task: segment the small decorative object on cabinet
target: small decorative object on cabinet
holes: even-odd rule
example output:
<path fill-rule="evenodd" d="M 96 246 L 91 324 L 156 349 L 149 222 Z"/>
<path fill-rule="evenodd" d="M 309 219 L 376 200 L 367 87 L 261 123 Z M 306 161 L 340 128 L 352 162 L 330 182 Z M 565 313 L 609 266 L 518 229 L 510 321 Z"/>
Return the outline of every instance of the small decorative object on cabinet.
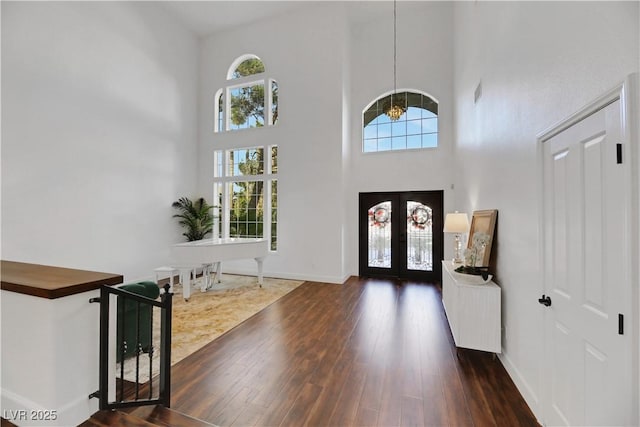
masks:
<path fill-rule="evenodd" d="M 476 276 L 461 274 L 454 271 L 454 264 L 450 261 L 442 261 L 443 268 L 442 285 L 443 304 L 454 340 L 457 347 L 479 350 L 496 353 L 501 353 L 501 289 L 497 284 L 491 281 L 486 281 L 480 276 Z"/>
<path fill-rule="evenodd" d="M 481 210 L 473 212 L 471 226 L 469 231 L 468 246 L 468 250 L 465 257 L 473 264 L 466 266 L 473 267 L 488 267 L 493 243 L 494 233 L 497 217 L 497 210 Z"/>
<path fill-rule="evenodd" d="M 453 213 L 446 214 L 443 232 L 446 233 L 455 233 L 454 254 L 453 263 L 459 264 L 463 262 L 460 255 L 461 243 L 461 234 L 467 232 L 469 228 L 469 224 L 467 214 L 456 211 Z"/>

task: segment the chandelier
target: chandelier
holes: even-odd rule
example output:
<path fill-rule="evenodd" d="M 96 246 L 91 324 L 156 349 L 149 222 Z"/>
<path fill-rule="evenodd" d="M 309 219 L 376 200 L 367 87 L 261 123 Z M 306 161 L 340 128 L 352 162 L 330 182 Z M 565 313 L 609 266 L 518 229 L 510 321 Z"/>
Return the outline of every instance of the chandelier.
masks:
<path fill-rule="evenodd" d="M 398 105 L 397 102 L 395 105 L 392 100 L 391 105 L 385 114 L 393 121 L 397 121 L 405 112 L 406 111 L 406 107 Z"/>
<path fill-rule="evenodd" d="M 396 0 L 394 0 L 393 5 L 394 6 L 393 13 L 394 20 L 393 25 L 393 65 L 394 85 L 393 92 L 391 95 L 391 101 L 385 113 L 392 121 L 397 121 L 406 111 L 406 104 L 403 102 L 398 102 L 398 98 L 397 95 L 394 103 L 394 94 L 397 94 L 397 74 L 396 70 L 397 66 L 397 23 Z M 400 101 L 404 100 L 402 96 Z"/>

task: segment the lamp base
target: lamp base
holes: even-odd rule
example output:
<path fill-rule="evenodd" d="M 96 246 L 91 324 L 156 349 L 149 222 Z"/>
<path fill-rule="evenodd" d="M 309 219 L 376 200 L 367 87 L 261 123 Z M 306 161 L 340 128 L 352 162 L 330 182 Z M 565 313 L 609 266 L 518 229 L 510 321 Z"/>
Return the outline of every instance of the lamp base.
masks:
<path fill-rule="evenodd" d="M 461 257 L 461 241 L 460 234 L 456 233 L 455 235 L 454 246 L 454 253 L 453 264 L 461 264 L 463 263 L 463 259 Z"/>

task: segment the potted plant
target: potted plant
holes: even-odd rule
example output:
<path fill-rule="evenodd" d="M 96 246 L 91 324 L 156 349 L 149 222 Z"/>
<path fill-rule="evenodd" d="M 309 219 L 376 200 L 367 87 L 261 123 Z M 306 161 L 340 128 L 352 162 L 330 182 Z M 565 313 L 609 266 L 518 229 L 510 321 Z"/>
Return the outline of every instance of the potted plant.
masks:
<path fill-rule="evenodd" d="M 179 224 L 183 226 L 186 230 L 183 234 L 189 241 L 202 240 L 205 236 L 213 231 L 214 217 L 212 210 L 214 206 L 209 205 L 204 198 L 200 198 L 193 202 L 188 197 L 183 197 L 173 203 L 172 207 L 178 209 L 180 213 L 173 215 L 174 218 L 179 218 Z"/>

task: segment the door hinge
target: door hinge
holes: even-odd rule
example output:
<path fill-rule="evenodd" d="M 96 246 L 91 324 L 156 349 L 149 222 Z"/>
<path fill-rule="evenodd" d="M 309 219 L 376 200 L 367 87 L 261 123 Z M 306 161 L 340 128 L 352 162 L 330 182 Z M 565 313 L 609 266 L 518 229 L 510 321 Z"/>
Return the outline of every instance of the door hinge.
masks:
<path fill-rule="evenodd" d="M 618 313 L 618 333 L 619 335 L 623 335 L 624 333 L 624 318 L 623 314 Z"/>
<path fill-rule="evenodd" d="M 616 148 L 617 164 L 621 164 L 623 163 L 622 154 L 622 149 L 623 147 L 621 143 L 617 143 Z"/>

